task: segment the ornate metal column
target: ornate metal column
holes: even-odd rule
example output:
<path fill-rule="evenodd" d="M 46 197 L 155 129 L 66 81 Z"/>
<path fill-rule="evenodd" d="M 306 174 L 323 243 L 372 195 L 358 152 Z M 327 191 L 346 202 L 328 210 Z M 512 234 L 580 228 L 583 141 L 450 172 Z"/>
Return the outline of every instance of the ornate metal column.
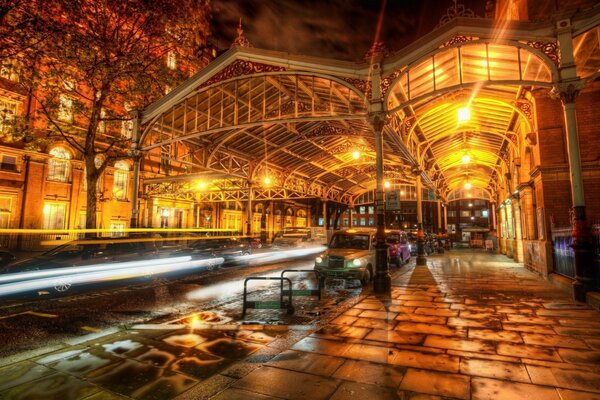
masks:
<path fill-rule="evenodd" d="M 375 293 L 388 294 L 391 292 L 391 277 L 389 273 L 388 260 L 388 246 L 385 240 L 385 219 L 383 159 L 383 129 L 385 121 L 385 115 L 382 113 L 375 113 L 370 116 L 370 122 L 374 129 L 376 157 L 376 225 L 377 229 L 376 234 L 376 268 L 373 289 Z"/>
<path fill-rule="evenodd" d="M 128 153 L 132 157 L 133 161 L 132 193 L 131 205 L 130 228 L 137 228 L 139 220 L 139 204 L 138 206 L 139 198 L 139 186 L 140 172 L 141 152 L 138 150 L 139 146 L 141 115 L 141 111 L 137 110 L 133 110 L 132 112 L 134 116 L 132 130 L 132 142 Z"/>
<path fill-rule="evenodd" d="M 443 227 L 442 226 L 442 209 L 441 200 L 437 199 L 437 217 L 438 235 L 437 239 L 438 245 L 438 250 L 439 254 L 444 252 L 444 248 L 442 244 Z"/>
<path fill-rule="evenodd" d="M 536 228 L 535 223 L 535 211 L 533 203 L 533 198 L 534 194 L 532 188 L 529 186 L 524 186 L 519 189 L 520 204 L 521 212 L 523 213 L 524 227 L 523 238 L 530 240 L 532 240 L 536 238 L 535 232 Z"/>
<path fill-rule="evenodd" d="M 418 171 L 418 175 L 416 177 L 416 186 L 417 208 L 417 251 L 416 266 L 423 266 L 427 265 L 427 260 L 424 247 L 425 241 L 425 236 L 423 228 L 422 198 L 422 187 L 420 171 Z"/>
<path fill-rule="evenodd" d="M 491 208 L 492 224 L 492 228 L 495 230 L 497 230 L 497 223 L 496 208 L 496 204 L 495 202 L 491 202 Z"/>
<path fill-rule="evenodd" d="M 444 246 L 448 251 L 451 247 L 450 246 L 448 228 L 448 215 L 447 217 L 448 209 L 448 203 L 446 203 L 443 208 L 444 218 L 444 236 L 445 246 Z"/>
<path fill-rule="evenodd" d="M 575 60 L 573 54 L 572 41 L 572 29 L 569 19 L 557 21 L 557 36 L 561 51 L 561 66 L 560 71 L 561 81 L 556 84 L 553 92 L 560 97 L 563 108 L 566 133 L 573 213 L 573 241 L 571 246 L 575 254 L 575 279 L 573 283 L 575 301 L 586 301 L 586 293 L 592 288 L 592 258 L 590 229 L 587 223 L 581 166 L 580 152 L 578 139 L 575 100 L 585 83 L 577 77 Z"/>
<path fill-rule="evenodd" d="M 519 194 L 513 194 L 511 197 L 511 203 L 513 212 L 514 224 L 514 230 L 513 253 L 513 259 L 517 262 L 523 262 L 523 253 L 522 230 L 522 223 L 520 203 L 520 198 Z"/>
<path fill-rule="evenodd" d="M 250 236 L 251 234 L 252 236 L 252 220 L 253 216 L 252 209 L 252 183 L 248 181 L 248 197 L 246 209 L 247 213 L 246 230 L 246 235 Z"/>

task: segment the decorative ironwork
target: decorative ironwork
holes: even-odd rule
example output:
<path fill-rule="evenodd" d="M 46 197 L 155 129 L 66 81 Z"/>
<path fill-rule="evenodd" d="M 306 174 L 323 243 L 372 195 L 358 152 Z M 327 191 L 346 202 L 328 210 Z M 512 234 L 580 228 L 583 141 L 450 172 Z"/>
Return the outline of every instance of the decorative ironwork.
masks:
<path fill-rule="evenodd" d="M 560 50 L 557 42 L 555 41 L 548 42 L 536 41 L 527 41 L 526 44 L 531 47 L 535 49 L 539 50 L 547 56 L 553 61 L 556 66 L 560 66 Z"/>
<path fill-rule="evenodd" d="M 531 113 L 533 112 L 531 103 L 528 101 L 519 100 L 514 103 L 515 107 L 519 109 L 528 119 L 530 121 L 532 121 L 533 114 Z"/>
<path fill-rule="evenodd" d="M 458 44 L 460 44 L 469 42 L 479 39 L 471 36 L 457 35 L 452 38 L 448 40 L 441 45 L 440 44 L 440 48 L 452 46 Z"/>
<path fill-rule="evenodd" d="M 354 86 L 359 90 L 364 93 L 367 98 L 371 97 L 372 86 L 372 82 L 369 80 L 364 80 L 356 78 L 341 78 L 345 81 Z"/>
<path fill-rule="evenodd" d="M 232 47 L 236 46 L 241 47 L 253 47 L 249 41 L 244 35 L 243 33 L 242 20 L 240 16 L 239 23 L 237 30 L 237 36 L 234 40 L 231 46 Z"/>
<path fill-rule="evenodd" d="M 345 129 L 328 123 L 323 123 L 313 130 L 303 135 L 302 134 L 302 138 L 309 139 L 327 136 L 363 136 L 363 133 L 358 131 Z"/>
<path fill-rule="evenodd" d="M 401 74 L 401 71 L 395 71 L 381 79 L 381 91 L 383 96 L 386 96 L 385 95 L 390 88 L 395 79 Z"/>
<path fill-rule="evenodd" d="M 441 27 L 456 18 L 462 17 L 467 18 L 476 18 L 477 16 L 473 10 L 466 8 L 464 4 L 458 4 L 457 0 L 453 0 L 454 5 L 448 8 L 445 15 L 442 16 L 439 23 L 437 27 Z"/>
<path fill-rule="evenodd" d="M 212 85 L 217 82 L 224 81 L 235 77 L 268 72 L 278 72 L 287 70 L 284 67 L 265 64 L 244 60 L 236 60 L 210 79 L 202 84 L 200 88 Z"/>

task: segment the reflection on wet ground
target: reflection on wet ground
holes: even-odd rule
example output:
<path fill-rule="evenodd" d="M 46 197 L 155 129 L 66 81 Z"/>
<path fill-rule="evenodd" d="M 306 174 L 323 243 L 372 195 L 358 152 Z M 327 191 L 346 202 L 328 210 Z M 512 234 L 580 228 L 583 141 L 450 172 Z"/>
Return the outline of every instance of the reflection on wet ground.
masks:
<path fill-rule="evenodd" d="M 163 325 L 151 325 L 130 329 L 28 360 L 0 368 L 0 399 L 116 399 L 121 398 L 152 399 L 170 399 L 188 390 L 193 386 L 229 368 L 232 364 L 245 359 L 279 338 L 289 325 L 307 325 L 312 326 L 328 313 L 335 312 L 341 302 L 360 295 L 361 287 L 326 287 L 320 301 L 315 297 L 294 297 L 295 315 L 289 317 L 283 310 L 249 310 L 246 320 L 241 320 L 242 299 L 221 304 L 217 307 L 198 311 L 185 317 L 172 321 L 162 321 Z M 278 296 L 278 290 L 260 292 L 259 296 L 263 301 Z M 305 289 L 314 285 L 308 284 L 297 288 Z"/>

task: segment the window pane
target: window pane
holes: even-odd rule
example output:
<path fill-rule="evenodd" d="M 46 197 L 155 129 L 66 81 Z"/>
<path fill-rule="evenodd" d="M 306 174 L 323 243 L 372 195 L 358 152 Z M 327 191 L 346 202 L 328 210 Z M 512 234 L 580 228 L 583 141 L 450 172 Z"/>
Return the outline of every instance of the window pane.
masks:
<path fill-rule="evenodd" d="M 64 229 L 65 222 L 66 206 L 65 204 L 55 203 L 46 203 L 44 206 L 44 214 L 43 229 Z"/>

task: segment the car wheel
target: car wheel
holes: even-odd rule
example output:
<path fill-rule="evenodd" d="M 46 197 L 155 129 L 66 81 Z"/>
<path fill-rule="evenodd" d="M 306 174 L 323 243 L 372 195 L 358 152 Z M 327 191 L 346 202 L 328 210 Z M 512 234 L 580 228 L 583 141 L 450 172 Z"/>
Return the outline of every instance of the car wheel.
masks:
<path fill-rule="evenodd" d="M 372 279 L 372 273 L 371 268 L 370 266 L 366 268 L 362 278 L 361 283 L 363 287 L 366 287 Z"/>
<path fill-rule="evenodd" d="M 395 264 L 397 268 L 400 268 L 403 263 L 402 257 L 401 255 L 397 257 L 395 261 Z"/>
<path fill-rule="evenodd" d="M 55 291 L 60 292 L 58 293 L 63 293 L 67 291 L 71 288 L 72 285 L 70 281 L 66 280 L 62 280 L 54 283 L 54 287 Z"/>

